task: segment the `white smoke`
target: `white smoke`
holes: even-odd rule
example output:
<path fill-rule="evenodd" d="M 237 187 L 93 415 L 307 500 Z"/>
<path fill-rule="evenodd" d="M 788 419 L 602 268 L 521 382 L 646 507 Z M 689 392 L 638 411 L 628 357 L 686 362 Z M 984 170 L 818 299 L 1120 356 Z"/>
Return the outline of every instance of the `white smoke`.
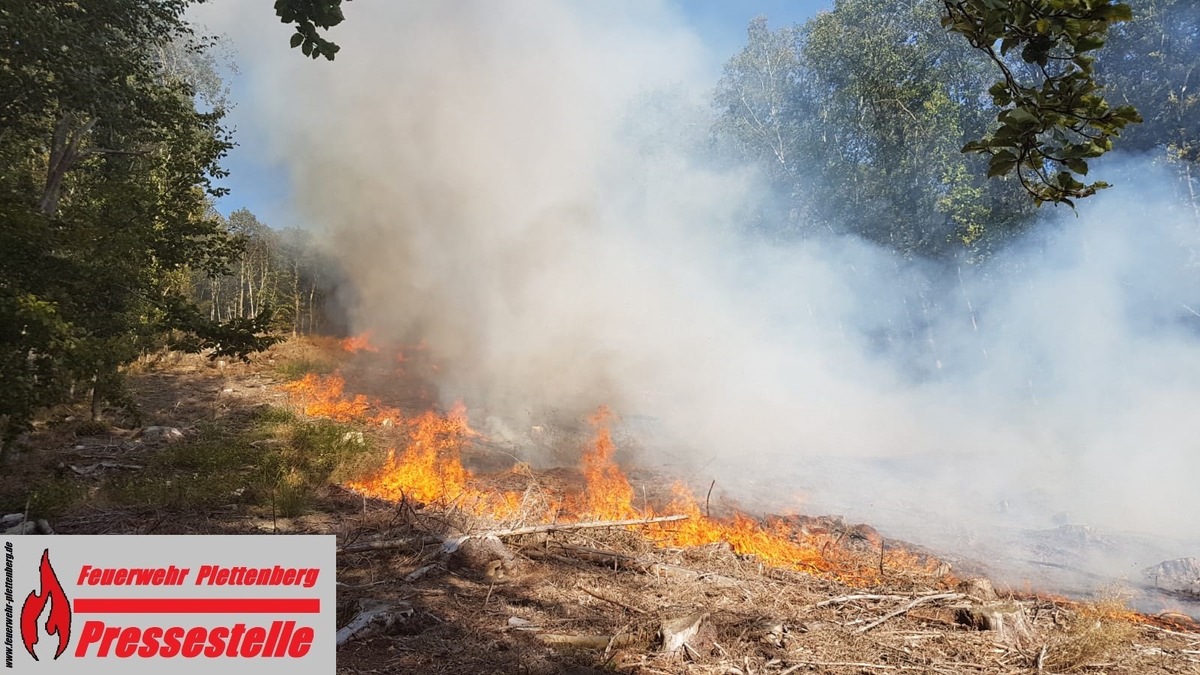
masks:
<path fill-rule="evenodd" d="M 299 209 L 324 226 L 359 295 L 356 327 L 399 339 L 425 338 L 442 367 L 441 392 L 520 430 L 535 410 L 585 411 L 604 402 L 624 414 L 651 416 L 669 442 L 645 462 L 670 462 L 764 505 L 791 503 L 797 494 L 898 531 L 921 532 L 927 518 L 986 531 L 1012 522 L 1047 528 L 1059 518 L 1104 528 L 1154 532 L 1200 542 L 1200 522 L 1192 514 L 1200 463 L 1195 411 L 1200 410 L 1200 322 L 1196 255 L 1199 224 L 1174 207 L 1169 172 L 1140 161 L 1113 188 L 1081 205 L 1079 217 L 1054 211 L 1036 232 L 981 269 L 965 269 L 962 281 L 894 260 L 889 252 L 849 239 L 778 245 L 737 230 L 738 218 L 761 194 L 753 171 L 694 165 L 686 149 L 707 133 L 708 54 L 671 8 L 659 2 L 356 2 L 332 36 L 343 47 L 334 63 L 307 60 L 286 47 L 287 30 L 261 4 L 212 2 L 197 17 L 233 37 L 251 92 L 238 111 L 271 145 L 291 174 Z M 903 360 L 879 345 L 881 329 L 923 325 Z"/>

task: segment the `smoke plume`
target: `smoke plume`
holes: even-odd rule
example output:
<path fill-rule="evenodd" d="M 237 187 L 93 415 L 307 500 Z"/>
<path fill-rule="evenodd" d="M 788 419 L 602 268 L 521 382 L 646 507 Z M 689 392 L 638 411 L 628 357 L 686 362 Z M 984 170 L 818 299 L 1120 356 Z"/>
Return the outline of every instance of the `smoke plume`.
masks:
<path fill-rule="evenodd" d="M 308 61 L 286 46 L 287 32 L 262 5 L 212 4 L 198 18 L 233 37 L 250 94 L 239 101 L 243 133 L 259 133 L 290 173 L 299 210 L 322 227 L 354 286 L 354 328 L 397 340 L 425 340 L 441 367 L 438 385 L 446 403 L 461 397 L 494 431 L 518 439 L 548 411 L 574 416 L 603 403 L 655 430 L 642 462 L 666 465 L 770 509 L 804 496 L 813 509 L 831 509 L 937 543 L 985 540 L 1009 527 L 1048 528 L 1067 523 L 1161 535 L 1200 548 L 1194 501 L 1200 461 L 1194 414 L 1200 407 L 1200 288 L 1197 283 L 1198 223 L 1173 198 L 1171 171 L 1143 159 L 1107 163 L 1118 185 L 1081 205 L 1079 216 L 1051 208 L 1034 232 L 982 266 L 923 266 L 849 237 L 774 244 L 740 228 L 738 218 L 763 197 L 761 182 L 750 168 L 699 165 L 691 152 L 708 133 L 711 54 L 668 5 L 652 2 L 360 2 L 331 36 L 343 47 L 334 63 Z"/>

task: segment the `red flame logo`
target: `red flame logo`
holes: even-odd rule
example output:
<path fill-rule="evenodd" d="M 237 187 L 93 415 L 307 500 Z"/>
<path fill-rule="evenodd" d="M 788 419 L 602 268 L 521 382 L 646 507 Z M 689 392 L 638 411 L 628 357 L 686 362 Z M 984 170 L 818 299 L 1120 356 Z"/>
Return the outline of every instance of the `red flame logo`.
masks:
<path fill-rule="evenodd" d="M 44 549 L 40 565 L 40 591 L 31 591 L 24 601 L 21 611 L 20 630 L 24 645 L 27 651 L 34 659 L 39 660 L 33 649 L 39 639 L 39 629 L 38 622 L 48 603 L 50 604 L 49 615 L 45 623 L 45 629 L 48 634 L 58 636 L 58 647 L 53 659 L 57 659 L 66 649 L 70 640 L 71 614 L 69 601 L 50 562 L 48 549 Z"/>

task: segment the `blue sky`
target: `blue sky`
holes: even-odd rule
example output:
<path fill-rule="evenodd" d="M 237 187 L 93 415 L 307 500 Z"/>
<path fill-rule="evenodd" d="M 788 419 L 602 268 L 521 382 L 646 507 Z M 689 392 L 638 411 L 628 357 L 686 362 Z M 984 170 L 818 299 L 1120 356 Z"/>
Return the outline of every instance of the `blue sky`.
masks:
<path fill-rule="evenodd" d="M 269 165 L 258 159 L 268 155 L 258 139 L 247 133 L 238 133 L 238 127 L 249 128 L 250 122 L 241 118 L 236 106 L 226 121 L 235 129 L 234 140 L 237 144 L 222 164 L 232 174 L 219 184 L 231 189 L 231 194 L 217 201 L 218 209 L 225 214 L 242 207 L 248 208 L 267 224 L 276 228 L 305 225 L 290 207 L 292 195 L 288 176 L 282 167 Z M 801 23 L 818 12 L 832 7 L 833 0 L 669 0 L 713 52 L 723 60 L 731 56 L 746 43 L 746 26 L 753 17 L 765 14 L 772 26 Z M 231 83 L 231 94 L 235 103 L 244 92 L 242 78 L 235 77 Z"/>

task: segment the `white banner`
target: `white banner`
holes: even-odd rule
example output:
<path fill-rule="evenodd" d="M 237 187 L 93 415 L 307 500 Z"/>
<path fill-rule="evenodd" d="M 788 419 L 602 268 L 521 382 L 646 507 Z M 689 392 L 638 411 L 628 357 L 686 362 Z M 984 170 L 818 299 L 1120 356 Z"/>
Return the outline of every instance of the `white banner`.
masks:
<path fill-rule="evenodd" d="M 278 535 L 157 536 L 118 535 L 3 536 L 4 566 L 4 669 L 20 673 L 162 673 L 167 665 L 173 672 L 221 673 L 333 673 L 335 669 L 336 544 L 334 536 Z"/>

